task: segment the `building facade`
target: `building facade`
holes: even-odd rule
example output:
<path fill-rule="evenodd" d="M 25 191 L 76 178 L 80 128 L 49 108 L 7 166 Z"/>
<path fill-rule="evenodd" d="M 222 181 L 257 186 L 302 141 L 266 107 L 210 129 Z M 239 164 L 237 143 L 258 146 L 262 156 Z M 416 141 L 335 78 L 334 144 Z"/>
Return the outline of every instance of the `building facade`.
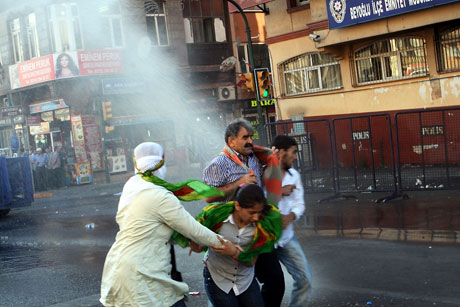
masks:
<path fill-rule="evenodd" d="M 0 8 L 0 56 L 0 97 L 3 104 L 0 126 L 0 145 L 4 155 L 15 155 L 22 148 L 29 152 L 39 147 L 53 150 L 61 145 L 67 154 L 68 181 L 75 183 L 89 182 L 94 179 L 101 181 L 131 175 L 134 168 L 131 160 L 133 148 L 142 141 L 161 142 L 166 147 L 167 160 L 172 169 L 182 164 L 203 162 L 216 152 L 215 140 L 227 122 L 233 118 L 232 104 L 236 99 L 234 94 L 235 80 L 234 69 L 222 73 L 220 63 L 233 54 L 227 4 L 220 0 L 191 1 L 128 0 L 78 1 L 40 0 L 36 1 L 5 1 Z"/>

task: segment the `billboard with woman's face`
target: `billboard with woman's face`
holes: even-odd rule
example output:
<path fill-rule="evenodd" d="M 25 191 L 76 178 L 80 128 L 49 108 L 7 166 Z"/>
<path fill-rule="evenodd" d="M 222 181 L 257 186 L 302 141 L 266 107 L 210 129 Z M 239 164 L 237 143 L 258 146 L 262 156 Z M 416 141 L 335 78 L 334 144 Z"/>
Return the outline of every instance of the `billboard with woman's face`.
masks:
<path fill-rule="evenodd" d="M 56 78 L 66 78 L 78 76 L 81 73 L 79 73 L 77 53 L 75 52 L 67 52 L 56 55 L 54 55 L 55 69 Z"/>

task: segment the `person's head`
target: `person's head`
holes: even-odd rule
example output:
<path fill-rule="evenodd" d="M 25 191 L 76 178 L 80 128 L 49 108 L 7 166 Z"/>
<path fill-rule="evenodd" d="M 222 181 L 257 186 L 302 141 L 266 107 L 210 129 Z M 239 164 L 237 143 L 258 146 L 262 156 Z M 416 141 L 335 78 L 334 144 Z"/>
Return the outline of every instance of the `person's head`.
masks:
<path fill-rule="evenodd" d="M 23 154 L 24 152 L 24 148 L 21 147 L 19 150 L 19 154 Z"/>
<path fill-rule="evenodd" d="M 246 225 L 259 221 L 260 216 L 266 207 L 267 206 L 267 202 L 262 188 L 257 185 L 253 184 L 248 184 L 238 189 L 236 193 L 235 204 L 235 210 L 233 213 L 235 220 L 241 224 Z"/>
<path fill-rule="evenodd" d="M 282 168 L 287 169 L 291 168 L 294 162 L 297 158 L 297 143 L 295 139 L 289 136 L 285 135 L 279 135 L 275 137 L 272 143 L 272 147 L 274 147 L 279 150 L 280 163 Z"/>
<path fill-rule="evenodd" d="M 152 171 L 154 175 L 160 178 L 160 179 L 164 179 L 166 174 L 166 167 L 164 164 L 164 152 L 162 146 L 156 143 L 152 142 L 145 142 L 138 145 L 134 150 L 134 154 L 133 159 L 136 170 L 141 173 L 144 173 L 148 171 Z"/>
<path fill-rule="evenodd" d="M 58 145 L 55 149 L 56 152 L 59 152 L 61 150 L 62 146 Z"/>
<path fill-rule="evenodd" d="M 36 150 L 37 154 L 41 155 L 42 153 L 42 148 L 38 147 Z"/>
<path fill-rule="evenodd" d="M 252 137 L 254 130 L 253 126 L 245 119 L 237 119 L 229 124 L 226 129 L 225 134 L 225 141 L 228 145 L 231 148 L 240 154 L 244 155 L 248 155 L 252 153 L 253 143 Z"/>
<path fill-rule="evenodd" d="M 50 147 L 46 147 L 45 152 L 49 154 L 51 151 Z"/>

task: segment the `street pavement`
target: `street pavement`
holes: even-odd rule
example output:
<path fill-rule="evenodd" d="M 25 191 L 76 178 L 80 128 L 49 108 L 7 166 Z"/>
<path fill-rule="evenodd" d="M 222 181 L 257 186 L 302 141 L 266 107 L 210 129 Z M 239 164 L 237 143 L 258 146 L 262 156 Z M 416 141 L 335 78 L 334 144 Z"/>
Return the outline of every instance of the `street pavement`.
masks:
<path fill-rule="evenodd" d="M 436 193 L 414 193 L 409 200 L 398 200 L 378 205 L 373 202 L 377 195 L 358 195 L 358 200 L 335 200 L 328 203 L 317 203 L 325 195 L 310 195 L 308 199 L 308 215 L 297 224 L 298 238 L 312 267 L 314 281 L 310 306 L 460 306 L 460 245 L 451 241 L 433 240 L 433 229 L 448 228 L 448 233 L 456 233 L 458 216 L 455 205 L 460 203 L 458 193 L 445 191 Z M 105 255 L 113 242 L 117 229 L 114 218 L 122 183 L 75 186 L 53 191 L 53 197 L 36 200 L 32 206 L 11 211 L 9 216 L 0 220 L 0 306 L 98 306 L 100 282 Z M 196 296 L 189 296 L 187 306 L 206 307 L 208 302 L 203 287 L 201 254 L 188 255 L 188 249 L 176 248 L 178 267 L 191 290 L 201 292 Z M 205 204 L 201 202 L 184 204 L 192 215 L 197 214 Z M 287 276 L 287 289 L 283 306 L 287 306 L 293 281 Z M 382 235 L 382 229 L 393 230 L 398 236 Z M 447 213 L 450 222 L 448 226 L 433 221 L 444 221 Z M 406 231 L 418 231 L 420 236 L 408 235 Z M 430 239 L 424 231 L 431 231 Z"/>

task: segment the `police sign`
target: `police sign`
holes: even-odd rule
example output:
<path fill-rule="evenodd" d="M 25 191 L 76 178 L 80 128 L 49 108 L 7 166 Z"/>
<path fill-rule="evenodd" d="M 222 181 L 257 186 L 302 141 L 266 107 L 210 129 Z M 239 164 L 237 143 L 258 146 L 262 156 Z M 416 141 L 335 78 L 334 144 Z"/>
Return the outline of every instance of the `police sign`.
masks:
<path fill-rule="evenodd" d="M 345 27 L 389 17 L 423 9 L 426 9 L 441 5 L 460 1 L 460 0 L 326 0 L 326 5 L 328 13 L 328 17 L 329 29 L 333 29 Z"/>

